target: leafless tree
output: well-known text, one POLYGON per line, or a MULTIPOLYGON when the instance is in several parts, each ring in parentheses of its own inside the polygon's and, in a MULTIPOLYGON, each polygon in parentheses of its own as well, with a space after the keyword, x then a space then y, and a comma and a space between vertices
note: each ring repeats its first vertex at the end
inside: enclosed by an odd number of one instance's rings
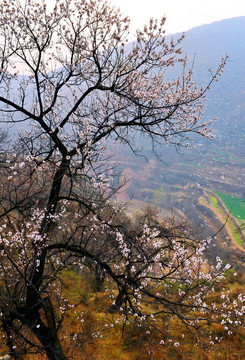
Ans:
POLYGON ((59 338, 59 330, 65 313, 60 289, 51 290, 54 281, 62 269, 75 263, 78 270, 89 265, 118 287, 118 294, 109 311, 119 311, 122 317, 132 317, 149 340, 151 329, 157 327, 163 336, 169 336, 158 324, 159 319, 165 322, 168 315, 177 317, 204 346, 210 346, 203 338, 198 322, 215 321, 230 325, 234 316, 238 326, 242 315, 236 309, 228 311, 224 318, 227 308, 207 305, 204 300, 212 290, 211 285, 222 272, 218 258, 216 268, 209 266, 203 258, 206 241, 196 242, 184 228, 163 224, 153 216, 141 217, 135 223, 122 215, 120 205, 113 201, 115 169, 111 167, 109 157, 113 144, 123 142, 136 152, 134 139, 137 134, 150 137, 154 148, 155 142, 187 147, 194 132, 211 138, 211 122, 202 123, 202 104, 206 91, 222 72, 227 59, 223 59, 205 88, 198 88, 192 80, 192 70, 187 70, 187 59, 181 55, 181 37, 168 43, 164 31, 164 18, 159 23, 153 19, 143 30, 137 30, 135 41, 127 45, 129 20, 102 0, 57 0, 52 11, 48 10, 45 1, 26 1, 24 5, 16 0, 8 0, 0 3, 0 99, 1 125, 14 134, 1 156, 0 255, 0 324, 12 356, 34 348, 45 353, 49 359, 66 359, 59 338), (146 301, 155 302, 159 307, 155 314, 145 313, 141 304, 146 301), (177 79, 168 78, 168 69, 177 64, 184 70, 177 79), (157 284, 162 284, 163 291, 156 292, 157 284))

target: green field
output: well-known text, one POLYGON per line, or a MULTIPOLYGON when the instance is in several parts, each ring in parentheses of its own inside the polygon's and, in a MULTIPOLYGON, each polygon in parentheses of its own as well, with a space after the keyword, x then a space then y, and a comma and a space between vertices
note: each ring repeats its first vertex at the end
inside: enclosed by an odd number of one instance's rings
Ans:
MULTIPOLYGON (((240 163, 244 164, 245 162, 239 158, 233 156, 229 153, 223 152, 225 151, 221 151, 214 149, 216 150, 212 150, 212 152, 223 156, 229 159, 231 159, 237 161, 239 163, 240 163)), ((222 161, 225 159, 222 159, 212 158, 218 160, 222 161)))
POLYGON ((241 221, 245 220, 245 199, 243 199, 221 192, 214 190, 213 192, 220 197, 220 198, 225 205, 228 210, 230 211, 232 216, 241 221))
POLYGON ((197 168, 204 168, 205 170, 206 166, 202 165, 189 163, 181 162, 181 165, 194 167, 197 168))
MULTIPOLYGON (((237 221, 241 226, 245 224, 245 202, 244 200, 227 194, 222 192, 212 190, 215 194, 219 196, 220 200, 221 199, 225 206, 234 218, 235 218, 239 221, 237 221)), ((245 248, 240 234, 239 233, 239 232, 232 222, 228 219, 226 220, 227 224, 232 232, 232 236, 236 243, 240 246, 244 248, 245 248)), ((209 200, 212 206, 217 209, 219 213, 223 216, 224 216, 223 210, 219 207, 218 202, 215 196, 208 194, 209 200)))

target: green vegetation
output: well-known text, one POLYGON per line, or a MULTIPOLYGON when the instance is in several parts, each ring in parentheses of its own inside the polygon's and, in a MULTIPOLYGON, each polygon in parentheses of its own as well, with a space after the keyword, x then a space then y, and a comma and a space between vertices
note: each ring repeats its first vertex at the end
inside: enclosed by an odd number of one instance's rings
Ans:
POLYGON ((244 248, 244 246, 240 235, 238 231, 234 225, 228 220, 228 222, 235 240, 238 245, 244 248))
MULTIPOLYGON (((213 192, 217 195, 218 195, 223 202, 226 207, 231 213, 231 215, 238 219, 240 221, 238 222, 243 222, 243 218, 245 218, 245 208, 241 208, 244 207, 245 205, 242 201, 242 200, 221 192, 215 191, 213 192), (231 210, 234 209, 233 211, 231 210)), ((244 245, 241 237, 238 230, 237 229, 232 222, 228 218, 227 223, 231 231, 234 240, 237 244, 238 245, 244 248, 244 245)), ((215 196, 208 194, 209 199, 212 206, 217 209, 217 210, 221 215, 223 217, 224 221, 226 216, 222 209, 218 204, 218 201, 215 196)))
POLYGON ((189 166, 197 168, 204 168, 205 170, 206 166, 198 164, 184 163, 185 162, 181 163, 181 165, 189 166))
POLYGON ((218 208, 218 204, 217 199, 213 196, 208 197, 210 198, 210 201, 213 207, 218 208))
MULTIPOLYGON (((245 163, 244 161, 243 161, 239 158, 235 157, 230 154, 223 151, 221 151, 214 149, 216 150, 212 150, 213 153, 216 153, 221 155, 229 159, 235 160, 236 161, 240 163, 245 163)), ((222 159, 221 161, 223 161, 222 159)), ((217 158, 216 159, 217 161, 217 158)))
POLYGON ((214 193, 217 194, 230 212, 232 216, 233 216, 240 221, 245 220, 245 200, 237 197, 232 196, 223 192, 220 192, 215 190, 214 193))
POLYGON ((162 206, 166 201, 166 192, 164 188, 164 185, 161 185, 161 187, 155 190, 153 195, 153 199, 154 203, 158 205, 158 206, 162 206))

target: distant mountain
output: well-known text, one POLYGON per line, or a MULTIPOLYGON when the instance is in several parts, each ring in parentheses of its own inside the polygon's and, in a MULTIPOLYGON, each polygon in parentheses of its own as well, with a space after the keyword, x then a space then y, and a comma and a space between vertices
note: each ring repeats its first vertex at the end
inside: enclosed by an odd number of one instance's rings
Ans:
POLYGON ((206 68, 206 64, 214 65, 222 55, 229 54, 231 61, 236 61, 241 63, 245 60, 240 57, 245 54, 245 50, 244 46, 245 42, 245 17, 239 17, 235 18, 232 18, 193 28, 185 33, 185 38, 183 42, 183 46, 190 56, 195 53, 197 54, 197 65, 199 66, 204 65, 206 68))
POLYGON ((218 135, 222 134, 226 140, 231 141, 234 136, 242 137, 245 144, 245 123, 245 17, 239 17, 216 22, 211 24, 198 27, 186 32, 186 36, 183 42, 183 48, 191 62, 195 55, 195 66, 194 64, 195 78, 198 83, 205 84, 210 77, 209 69, 216 69, 221 57, 228 53, 229 58, 223 74, 219 82, 213 86, 208 94, 207 110, 205 116, 217 116, 219 119, 215 126, 218 135))
MULTIPOLYGON (((230 55, 223 73, 218 83, 214 82, 207 94, 207 102, 205 108, 204 118, 207 119, 219 118, 214 124, 215 133, 217 137, 212 146, 221 146, 223 142, 231 144, 239 142, 239 148, 233 151, 245 153, 245 17, 237 17, 194 28, 185 33, 185 37, 181 45, 183 52, 188 58, 188 65, 191 67, 194 61, 194 73, 193 77, 199 86, 206 86, 211 78, 211 72, 214 73, 218 66, 222 57, 230 55)), ((167 73, 169 77, 178 76, 181 70, 177 65, 167 73)), ((172 38, 176 39, 183 34, 179 34, 168 36, 167 41, 172 38)), ((198 137, 196 141, 201 141, 198 137)))

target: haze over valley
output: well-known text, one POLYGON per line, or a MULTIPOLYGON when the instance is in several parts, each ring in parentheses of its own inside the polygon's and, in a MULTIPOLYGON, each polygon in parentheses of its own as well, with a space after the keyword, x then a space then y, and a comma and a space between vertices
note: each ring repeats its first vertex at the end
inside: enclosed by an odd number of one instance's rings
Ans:
POLYGON ((143 138, 137 138, 138 148, 143 149, 140 154, 147 157, 148 161, 140 156, 135 157, 130 151, 119 147, 117 152, 123 176, 129 181, 119 195, 120 200, 132 199, 129 205, 129 212, 148 204, 159 207, 165 215, 173 212, 178 216, 184 217, 204 236, 212 236, 225 224, 223 228, 216 236, 211 246, 217 250, 209 252, 213 254, 222 254, 223 258, 240 268, 244 268, 245 258, 245 204, 244 200, 245 184, 245 38, 245 17, 240 17, 202 26, 187 32, 182 45, 188 56, 190 65, 194 59, 194 77, 198 84, 206 85, 211 77, 210 73, 216 69, 222 56, 230 55, 223 74, 218 83, 213 85, 211 89, 207 94, 207 101, 205 108, 204 119, 218 118, 214 125, 215 140, 206 140, 194 139, 195 149, 182 149, 177 152, 171 147, 160 146, 156 149, 159 156, 159 160, 152 156, 151 145, 143 138))

